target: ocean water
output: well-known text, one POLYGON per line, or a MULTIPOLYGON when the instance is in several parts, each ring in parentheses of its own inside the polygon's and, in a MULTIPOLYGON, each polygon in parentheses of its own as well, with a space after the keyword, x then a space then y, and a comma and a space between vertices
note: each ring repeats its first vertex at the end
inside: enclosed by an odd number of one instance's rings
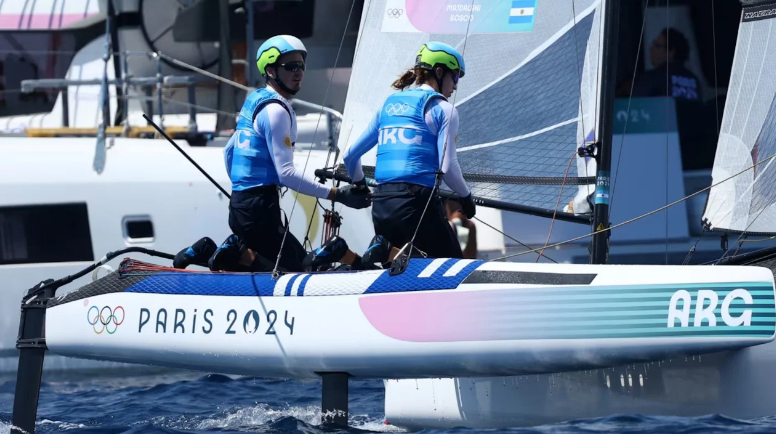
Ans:
MULTIPOLYGON (((407 432, 384 423, 383 407, 384 393, 382 381, 350 381, 350 430, 338 430, 320 425, 320 381, 283 380, 207 375, 185 372, 162 373, 157 372, 140 375, 86 375, 45 378, 41 390, 36 433, 65 432, 69 434, 84 433, 157 433, 254 432, 279 434, 347 432, 351 433, 380 432, 407 432)), ((487 432, 539 433, 776 433, 776 417, 745 421, 714 415, 695 418, 665 417, 647 417, 639 415, 615 415, 604 418, 573 420, 558 424, 487 432)), ((10 432, 15 378, 0 379, 0 434, 10 432)), ((469 434, 477 431, 463 428, 447 430, 422 430, 422 434, 469 434)))

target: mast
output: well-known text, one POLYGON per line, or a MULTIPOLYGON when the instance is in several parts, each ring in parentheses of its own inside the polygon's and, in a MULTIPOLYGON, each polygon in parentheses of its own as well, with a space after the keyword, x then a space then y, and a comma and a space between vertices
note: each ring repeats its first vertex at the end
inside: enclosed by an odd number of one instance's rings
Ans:
MULTIPOLYGON (((602 53, 601 96, 599 109, 597 130, 599 135, 599 142, 597 160, 596 186, 594 196, 593 224, 591 228, 595 231, 610 227, 609 217, 611 157, 613 130, 617 52, 620 0, 606 0, 604 12, 604 28, 602 53)), ((607 263, 610 231, 593 235, 591 243, 591 264, 602 264, 607 263)))

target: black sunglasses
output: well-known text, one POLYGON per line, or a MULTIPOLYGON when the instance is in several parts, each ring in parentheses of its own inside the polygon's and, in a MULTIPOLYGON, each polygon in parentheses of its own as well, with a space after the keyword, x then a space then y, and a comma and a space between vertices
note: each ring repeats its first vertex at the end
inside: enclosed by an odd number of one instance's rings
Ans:
POLYGON ((293 61, 295 62, 290 62, 277 65, 283 67, 286 71, 293 72, 298 72, 299 70, 304 71, 306 67, 304 62, 300 61, 293 61))

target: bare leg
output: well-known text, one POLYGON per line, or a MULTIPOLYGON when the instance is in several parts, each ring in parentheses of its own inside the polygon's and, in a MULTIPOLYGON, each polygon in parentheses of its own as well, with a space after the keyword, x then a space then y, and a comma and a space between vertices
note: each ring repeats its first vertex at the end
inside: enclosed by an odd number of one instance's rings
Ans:
POLYGON ((348 250, 345 254, 340 260, 339 262, 344 264, 351 265, 357 260, 360 260, 359 256, 355 254, 352 250, 348 249, 348 250))

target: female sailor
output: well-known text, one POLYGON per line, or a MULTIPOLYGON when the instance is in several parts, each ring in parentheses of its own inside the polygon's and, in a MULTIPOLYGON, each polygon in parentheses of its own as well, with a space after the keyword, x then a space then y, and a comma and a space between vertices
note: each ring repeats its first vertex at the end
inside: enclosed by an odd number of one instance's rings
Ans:
POLYGON ((423 45, 417 55, 415 64, 391 85, 399 91, 388 97, 367 128, 344 156, 345 167, 354 182, 363 182, 364 177, 360 157, 377 144, 375 171, 376 188, 373 195, 372 216, 376 236, 363 258, 363 262, 389 262, 397 252, 415 236, 413 246, 430 257, 462 258, 460 245, 448 221, 442 199, 434 193, 438 173, 442 175, 445 182, 460 198, 464 214, 471 219, 475 214, 475 206, 457 160, 455 140, 459 123, 457 110, 447 100, 457 88, 458 79, 466 74, 462 55, 452 47, 440 42, 430 42, 423 45), (407 90, 413 83, 419 86, 407 90))

